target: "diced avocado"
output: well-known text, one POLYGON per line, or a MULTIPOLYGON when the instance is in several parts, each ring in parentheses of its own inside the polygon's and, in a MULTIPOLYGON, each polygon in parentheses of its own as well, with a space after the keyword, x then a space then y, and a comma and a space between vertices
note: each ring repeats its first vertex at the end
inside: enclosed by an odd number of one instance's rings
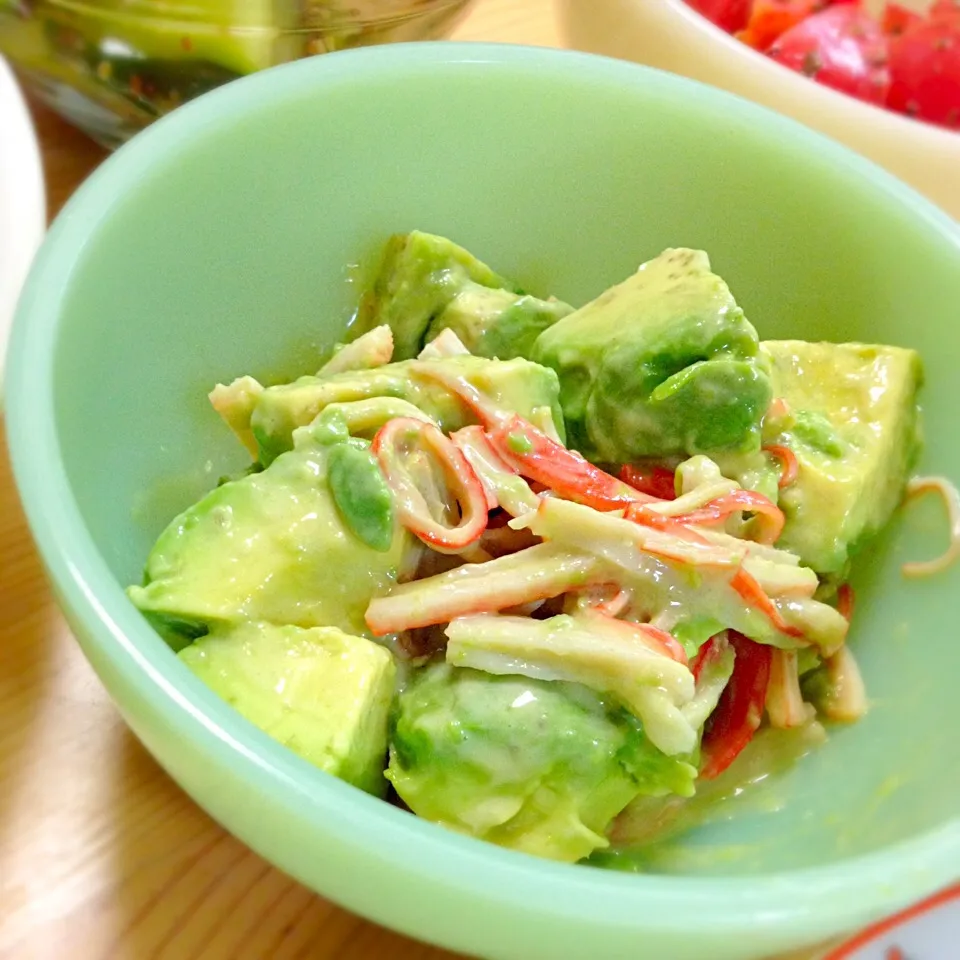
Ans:
POLYGON ((745 451, 760 447, 760 421, 771 399, 770 381, 758 352, 758 337, 722 279, 712 273, 705 252, 672 248, 639 268, 634 275, 544 331, 537 339, 532 358, 557 370, 561 385, 561 402, 572 446, 594 461, 623 462, 650 456, 707 453, 720 450, 745 451))
POLYGON ((392 236, 387 244, 382 265, 372 291, 365 300, 362 327, 372 327, 387 323, 393 331, 395 344, 394 356, 396 360, 410 359, 418 354, 431 321, 442 312, 467 283, 521 293, 514 284, 495 273, 466 250, 447 239, 418 231, 409 234, 392 236))
POLYGON ((409 535, 398 526, 389 549, 383 552, 363 544, 351 532, 336 507, 327 480, 329 449, 308 444, 275 460, 266 470, 219 486, 171 522, 155 543, 146 565, 146 585, 128 589, 132 600, 146 615, 208 626, 251 620, 308 627, 332 625, 352 633, 365 633, 364 613, 372 596, 385 593, 394 582, 410 542, 409 535))
POLYGON ((396 518, 392 493, 374 455, 369 449, 342 442, 334 445, 329 452, 328 465, 328 479, 331 493, 343 519, 362 543, 371 548, 382 552, 390 550, 395 537, 396 518))
POLYGON ((466 283, 440 314, 432 321, 425 338, 428 342, 446 329, 452 330, 471 353, 479 356, 504 359, 529 356, 538 335, 574 310, 570 305, 554 300, 546 301, 527 295, 518 295, 507 290, 487 288, 473 283, 466 283))
POLYGON ((651 650, 636 627, 607 617, 586 613, 576 616, 559 615, 538 622, 525 617, 484 614, 456 618, 447 626, 446 660, 452 664, 482 670, 491 674, 518 674, 548 680, 561 680, 579 683, 599 693, 614 695, 643 725, 648 739, 667 755, 688 754, 696 747, 697 731, 685 718, 681 709, 693 699, 695 683, 689 668, 668 656, 651 650))
POLYGON ((919 449, 917 393, 922 382, 922 368, 917 352, 895 347, 858 344, 811 343, 803 341, 765 341, 761 350, 770 359, 776 396, 785 400, 790 413, 777 420, 775 436, 765 437, 765 442, 787 445, 795 452, 799 466, 798 480, 781 491, 779 503, 787 518, 778 546, 796 553, 819 574, 844 575, 852 554, 887 523, 901 499, 906 480, 919 449))
POLYGON ((604 833, 613 818, 637 795, 692 794, 696 770, 688 762, 666 757, 650 745, 637 721, 624 710, 579 685, 486 674, 439 663, 422 669, 399 697, 392 724, 390 762, 387 774, 402 799, 415 813, 447 827, 509 848, 572 863, 607 845, 604 833))
POLYGON ((398 398, 413 404, 431 417, 447 432, 477 421, 468 408, 446 387, 436 379, 416 373, 430 365, 452 377, 462 377, 504 410, 516 412, 540 426, 547 420, 562 435, 563 421, 559 406, 559 385, 554 371, 520 358, 503 362, 469 355, 411 362, 392 363, 371 370, 349 371, 329 377, 303 377, 291 383, 266 388, 258 399, 251 421, 254 434, 258 442, 262 462, 267 463, 292 446, 293 431, 308 424, 328 405, 378 397, 398 398))
POLYGON ((303 628, 252 622, 218 629, 178 653, 181 660, 210 688, 256 726, 317 767, 371 793, 382 795, 388 785, 382 773, 386 762, 388 717, 397 670, 392 655, 382 646, 331 627, 303 628))

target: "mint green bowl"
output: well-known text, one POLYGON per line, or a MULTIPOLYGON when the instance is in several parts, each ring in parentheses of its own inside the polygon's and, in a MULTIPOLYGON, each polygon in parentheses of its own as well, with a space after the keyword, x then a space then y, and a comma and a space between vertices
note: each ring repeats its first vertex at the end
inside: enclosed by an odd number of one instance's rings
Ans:
POLYGON ((859 926, 960 877, 960 642, 956 633, 960 569, 922 583, 901 580, 899 563, 937 551, 946 537, 935 505, 921 503, 861 565, 855 644, 874 704, 864 723, 841 730, 768 793, 782 809, 749 809, 733 821, 712 823, 651 859, 651 874, 633 875, 543 862, 448 833, 326 776, 263 736, 192 678, 126 600, 121 587, 138 578, 149 544, 167 520, 244 458, 204 400, 211 383, 242 373, 268 377, 315 369, 319 352, 341 329, 358 294, 348 265, 393 232, 418 228, 450 235, 533 290, 581 303, 668 245, 703 246, 765 336, 878 340, 917 347, 927 360, 927 469, 960 478, 957 367, 960 350, 960 228, 899 182, 833 143, 743 101, 682 79, 600 58, 541 50, 441 43, 351 52, 285 66, 230 85, 163 119, 108 161, 77 194, 49 234, 18 311, 8 373, 9 440, 29 520, 65 611, 87 655, 137 736, 196 801, 258 852, 323 895, 382 923, 465 952, 496 958, 707 960, 761 957, 859 926))

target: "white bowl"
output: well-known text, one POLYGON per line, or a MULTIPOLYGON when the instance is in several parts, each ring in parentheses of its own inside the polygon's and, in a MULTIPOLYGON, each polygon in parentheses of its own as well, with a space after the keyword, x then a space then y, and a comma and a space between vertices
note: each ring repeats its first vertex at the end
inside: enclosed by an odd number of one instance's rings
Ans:
MULTIPOLYGON (((720 30, 680 0, 558 0, 561 23, 571 47, 643 63, 720 87, 784 113, 842 142, 880 164, 931 198, 954 217, 960 220, 960 134, 921 123, 833 91, 779 65, 720 30)), ((915 0, 909 5, 926 7, 926 0, 915 0)))
POLYGON ((46 205, 43 172, 39 150, 29 113, 16 81, 5 60, 0 56, 0 407, 2 407, 2 381, 6 345, 19 292, 44 233, 46 221, 46 205))

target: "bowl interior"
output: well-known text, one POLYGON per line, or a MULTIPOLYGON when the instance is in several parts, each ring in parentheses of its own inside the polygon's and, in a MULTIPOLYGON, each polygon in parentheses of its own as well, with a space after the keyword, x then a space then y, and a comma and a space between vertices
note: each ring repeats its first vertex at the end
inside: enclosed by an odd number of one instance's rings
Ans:
MULTIPOLYGON (((27 422, 31 403, 52 398, 59 455, 84 526, 119 584, 137 581, 150 543, 169 518, 246 459, 205 401, 211 385, 246 372, 267 380, 314 370, 321 352, 344 328, 358 295, 357 270, 390 232, 418 228, 449 235, 532 290, 581 304, 669 245, 704 247, 763 336, 879 341, 916 347, 926 360, 926 453, 923 468, 960 479, 960 449, 955 442, 956 359, 960 354, 960 247, 954 227, 896 182, 818 137, 718 93, 672 78, 584 57, 535 57, 477 48, 468 53, 415 57, 402 50, 379 52, 378 69, 351 71, 334 56, 237 83, 161 122, 106 165, 61 223, 34 280, 34 304, 45 281, 53 316, 24 316, 18 349, 37 363, 16 381, 12 420, 27 422)), ((954 693, 960 655, 951 627, 960 569, 922 583, 901 580, 899 563, 940 550, 947 537, 935 506, 920 504, 858 567, 859 611, 853 642, 872 698, 872 711, 860 725, 832 731, 829 743, 777 783, 759 806, 730 821, 712 823, 650 859, 652 870, 745 876, 833 862, 917 836, 954 818, 960 783, 960 699, 954 693)), ((145 630, 132 639, 154 670, 188 691, 191 682, 161 641, 145 630)), ((115 585, 104 583, 100 599, 108 616, 127 616, 115 585)), ((42 493, 25 489, 25 500, 40 515, 42 493)))

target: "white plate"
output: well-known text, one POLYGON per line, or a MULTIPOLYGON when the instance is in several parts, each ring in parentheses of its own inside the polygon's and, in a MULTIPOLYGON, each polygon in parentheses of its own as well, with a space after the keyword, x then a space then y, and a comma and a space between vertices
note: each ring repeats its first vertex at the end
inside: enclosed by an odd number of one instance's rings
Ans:
POLYGON ((822 960, 956 960, 960 955, 960 885, 957 885, 863 932, 844 945, 829 952, 822 960))
POLYGON ((3 371, 7 342, 19 293, 35 253, 43 237, 46 221, 46 204, 41 156, 29 113, 17 83, 5 60, 0 56, 0 407, 2 403, 3 371))

